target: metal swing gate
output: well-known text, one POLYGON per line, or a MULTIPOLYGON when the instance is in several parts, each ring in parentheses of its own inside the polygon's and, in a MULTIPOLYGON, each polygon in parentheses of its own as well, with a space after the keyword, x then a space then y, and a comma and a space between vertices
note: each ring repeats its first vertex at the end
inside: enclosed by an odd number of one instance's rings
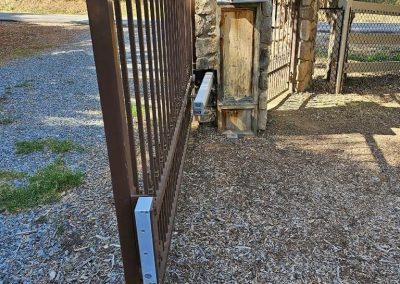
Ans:
POLYGON ((191 118, 192 64, 193 49, 192 30, 193 3, 189 0, 87 0, 90 27, 107 143, 120 240, 126 283, 158 283, 163 281, 171 237, 191 118), (123 20, 121 5, 126 5, 127 21, 123 20))
POLYGON ((297 4, 298 0, 272 0, 272 35, 269 54, 270 62, 268 68, 268 101, 272 100, 278 96, 285 93, 292 92, 292 82, 294 74, 296 51, 297 23, 297 12, 298 14, 297 4))

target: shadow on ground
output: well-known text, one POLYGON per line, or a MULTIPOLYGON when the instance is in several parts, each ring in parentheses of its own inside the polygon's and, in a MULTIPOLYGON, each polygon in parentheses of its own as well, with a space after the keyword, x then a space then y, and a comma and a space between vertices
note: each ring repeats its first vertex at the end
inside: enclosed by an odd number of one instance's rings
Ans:
POLYGON ((214 128, 204 127, 192 133, 186 165, 168 271, 168 283, 209 283, 218 282, 257 283, 378 283, 396 281, 400 276, 398 268, 399 253, 400 191, 399 179, 400 155, 399 151, 400 135, 400 104, 391 96, 323 95, 309 94, 292 95, 276 109, 271 112, 267 131, 257 137, 239 140, 229 140, 218 135, 214 128))

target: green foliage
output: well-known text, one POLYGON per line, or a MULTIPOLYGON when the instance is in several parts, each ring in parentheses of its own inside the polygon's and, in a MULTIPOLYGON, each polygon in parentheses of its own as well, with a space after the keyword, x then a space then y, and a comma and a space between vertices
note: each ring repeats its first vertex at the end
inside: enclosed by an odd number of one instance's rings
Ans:
MULTIPOLYGON (((132 113, 132 117, 136 118, 137 116, 137 107, 136 103, 132 102, 131 107, 132 113)), ((145 109, 144 105, 141 105, 141 107, 142 115, 144 116, 145 109)))
POLYGON ((38 139, 27 141, 16 141, 16 154, 26 154, 34 152, 38 152, 46 150, 46 149, 59 154, 65 153, 76 150, 77 151, 83 151, 84 149, 83 147, 71 141, 67 140, 59 140, 51 138, 46 139, 38 139))
POLYGON ((366 55, 358 54, 349 54, 349 59, 352 60, 362 62, 375 62, 394 61, 400 61, 400 53, 393 54, 381 53, 375 53, 373 54, 366 55))
POLYGON ((25 177, 27 175, 24 173, 14 171, 6 170, 0 170, 0 183, 5 182, 3 181, 8 181, 17 179, 25 177))
POLYGON ((394 5, 398 5, 400 4, 400 0, 363 0, 363 2, 377 3, 386 4, 394 5))
POLYGON ((0 210, 6 210, 10 212, 14 212, 34 207, 42 204, 46 204, 58 200, 61 196, 62 192, 71 188, 78 186, 83 183, 84 174, 79 171, 72 171, 67 168, 63 160, 57 159, 56 161, 35 173, 35 174, 28 178, 28 185, 21 187, 15 187, 8 184, 0 184, 0 210))

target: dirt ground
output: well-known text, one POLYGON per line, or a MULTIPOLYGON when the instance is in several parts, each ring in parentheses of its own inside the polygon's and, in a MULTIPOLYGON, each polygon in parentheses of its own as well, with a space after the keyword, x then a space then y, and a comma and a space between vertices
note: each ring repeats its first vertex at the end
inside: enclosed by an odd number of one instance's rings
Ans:
POLYGON ((312 92, 290 96, 270 113, 268 130, 257 137, 238 140, 230 140, 219 135, 213 127, 203 126, 192 133, 188 153, 168 269, 168 283, 398 283, 400 276, 400 87, 398 76, 350 79, 343 95, 329 95, 312 92))
MULTIPOLYGON (((86 0, 0 0, 0 11, 12 12, 16 13, 21 12, 27 13, 42 14, 72 14, 87 15, 87 9, 86 0)), ((126 5, 124 5, 125 0, 122 0, 122 4, 121 6, 123 15, 126 15, 126 5)), ((135 10, 133 12, 135 15, 135 10)))
POLYGON ((87 13, 85 0, 0 0, 0 11, 24 12, 43 13, 47 13, 78 14, 85 14, 87 13))
POLYGON ((0 65, 10 60, 33 55, 48 49, 57 47, 69 41, 79 33, 87 31, 87 27, 74 25, 48 25, 40 24, 42 25, 24 23, 10 22, 0 22, 0 40, 1 44, 0 53, 0 65))

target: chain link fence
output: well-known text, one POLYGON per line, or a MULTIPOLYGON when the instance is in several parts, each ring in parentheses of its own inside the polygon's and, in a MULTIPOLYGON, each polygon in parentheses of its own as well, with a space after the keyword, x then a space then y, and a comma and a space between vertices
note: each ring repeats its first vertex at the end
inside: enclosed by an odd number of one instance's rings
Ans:
POLYGON ((339 8, 321 8, 318 12, 318 24, 316 37, 315 58, 313 77, 313 88, 318 88, 331 93, 335 87, 340 44, 340 39, 343 20, 343 10, 339 8))
POLYGON ((347 62, 344 70, 346 74, 354 74, 358 76, 364 73, 376 73, 399 72, 400 66, 400 14, 379 14, 361 11, 351 13, 351 26, 348 40, 347 53, 347 62))

